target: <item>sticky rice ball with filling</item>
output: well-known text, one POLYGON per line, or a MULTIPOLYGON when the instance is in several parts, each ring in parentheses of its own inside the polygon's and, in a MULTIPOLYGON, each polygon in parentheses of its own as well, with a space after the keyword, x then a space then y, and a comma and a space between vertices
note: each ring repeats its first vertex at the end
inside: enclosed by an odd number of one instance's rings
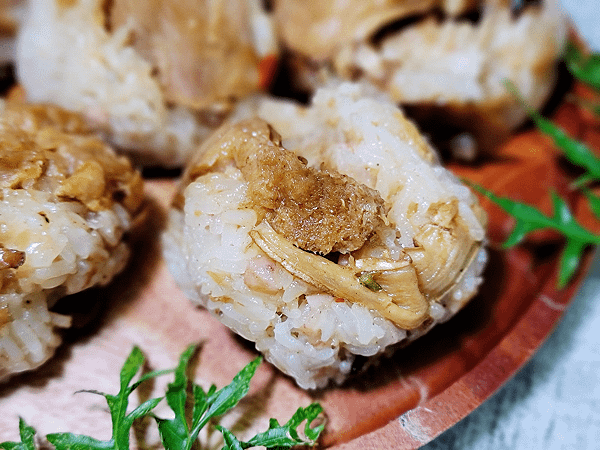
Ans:
POLYGON ((164 257, 180 287, 195 302, 207 308, 218 320, 249 341, 273 364, 306 389, 322 388, 332 381, 342 383, 348 376, 356 356, 374 357, 413 340, 454 315, 476 294, 486 260, 485 239, 485 215, 470 190, 441 165, 435 152, 392 101, 376 95, 360 85, 347 83, 318 90, 309 106, 264 98, 254 104, 255 117, 223 126, 206 141, 185 172, 163 236, 164 257))
POLYGON ((138 220, 143 200, 143 180, 125 157, 116 156, 113 150, 89 132, 81 117, 53 106, 27 105, 0 101, 0 380, 16 373, 37 368, 53 355, 55 348, 62 342, 60 329, 71 326, 71 317, 53 312, 52 308, 60 298, 94 286, 104 286, 125 267, 131 252, 125 235, 138 220))
POLYGON ((479 150, 489 152, 527 119, 526 111, 506 87, 503 81, 510 80, 532 108, 538 109, 544 105, 555 88, 560 60, 567 35, 567 20, 557 0, 515 3, 508 0, 430 1, 390 0, 375 8, 368 2, 304 2, 297 0, 277 0, 274 7, 278 33, 291 55, 291 72, 305 89, 313 90, 332 76, 347 80, 367 80, 389 94, 415 118, 432 134, 439 133, 445 138, 452 131, 464 139, 450 140, 449 146, 463 159, 475 159, 479 150), (440 122, 450 131, 440 133, 440 122))
POLYGON ((130 153, 137 163, 149 165, 177 166, 183 164, 208 133, 216 128, 235 106, 237 99, 266 87, 273 72, 277 50, 269 14, 265 11, 260 0, 209 1, 205 0, 155 0, 138 2, 126 0, 79 0, 73 1, 40 0, 30 3, 18 33, 16 58, 18 82, 25 88, 30 101, 52 103, 83 114, 87 121, 115 146, 130 153))

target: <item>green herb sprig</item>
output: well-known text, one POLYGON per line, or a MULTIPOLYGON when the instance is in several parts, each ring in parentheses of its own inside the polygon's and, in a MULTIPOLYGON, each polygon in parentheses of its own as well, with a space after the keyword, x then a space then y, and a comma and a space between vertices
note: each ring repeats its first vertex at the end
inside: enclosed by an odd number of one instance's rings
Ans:
POLYGON ((238 441, 236 437, 228 430, 219 425, 215 427, 222 432, 226 443, 224 450, 232 450, 245 449, 258 446, 263 446, 267 448, 285 449, 300 445, 314 445, 318 438, 324 427, 323 423, 311 428, 311 424, 322 412, 322 408, 318 403, 313 403, 305 408, 300 407, 288 422, 281 426, 275 418, 270 420, 268 430, 258 434, 246 442, 238 441), (301 425, 305 421, 304 434, 308 440, 303 440, 297 430, 301 425))
MULTIPOLYGON (((149 416, 155 419, 163 445, 166 450, 189 450, 196 444, 199 432, 209 423, 231 410, 248 393, 250 381, 263 358, 258 357, 245 366, 234 378, 230 384, 219 390, 214 385, 206 392, 198 385, 188 380, 187 373, 191 358, 198 348, 192 344, 183 352, 175 369, 150 372, 142 375, 136 382, 132 384, 133 379, 143 365, 144 357, 139 347, 134 347, 121 369, 119 394, 111 395, 91 390, 81 391, 103 395, 106 399, 111 413, 113 434, 111 440, 103 441, 88 436, 69 433, 51 433, 45 437, 58 450, 129 450, 129 434, 135 420, 149 416), (127 414, 128 398, 141 383, 152 378, 174 372, 174 381, 168 385, 165 396, 167 403, 176 416, 172 419, 162 419, 154 415, 152 411, 164 397, 153 398, 144 402, 132 411, 127 414), (193 401, 192 409, 188 408, 188 392, 191 386, 193 401)), ((305 408, 300 407, 286 424, 280 426, 276 419, 271 419, 268 430, 257 434, 246 442, 238 440, 231 431, 216 423, 215 428, 222 433, 225 444, 224 449, 243 449, 260 446, 270 449, 284 449, 299 445, 314 446, 325 425, 322 416, 323 409, 319 404, 314 403, 305 408), (298 429, 304 423, 304 437, 300 436, 298 429)), ((36 450, 34 439, 36 431, 20 417, 19 425, 21 442, 8 442, 0 443, 0 450, 36 450)))
POLYGON ((7 450, 36 450, 34 439, 36 432, 34 428, 26 424, 23 418, 19 417, 19 430, 20 434, 21 442, 8 442, 0 443, 0 449, 7 450))
POLYGON ((147 415, 161 401, 162 397, 147 400, 128 414, 127 410, 129 397, 140 384, 149 379, 172 372, 172 370, 153 371, 145 374, 136 382, 131 384, 133 379, 140 369, 144 362, 144 355, 136 345, 131 352, 125 362, 120 372, 120 389, 117 395, 112 395, 92 390, 77 391, 92 393, 104 396, 108 404, 112 421, 112 438, 105 442, 88 436, 69 433, 53 433, 46 436, 47 440, 59 450, 96 449, 129 450, 129 433, 134 421, 147 415))
POLYGON ((559 197, 555 192, 551 192, 553 204, 553 216, 547 216, 533 206, 504 197, 498 196, 483 187, 468 182, 473 188, 484 195, 513 217, 516 223, 510 235, 503 244, 503 248, 510 248, 521 242, 529 232, 544 229, 553 229, 564 235, 567 240, 560 259, 559 265, 558 288, 564 288, 576 271, 584 251, 587 247, 600 244, 600 236, 595 235, 584 228, 576 221, 564 200, 559 197))
MULTIPOLYGON (((465 181, 516 219, 516 223, 510 235, 503 245, 505 249, 520 243, 528 233, 542 229, 553 229, 565 236, 566 242, 559 261, 558 288, 564 288, 575 274, 584 251, 588 247, 600 244, 600 237, 587 230, 576 221, 564 200, 559 197, 555 192, 551 192, 553 208, 553 216, 547 216, 535 207, 503 197, 498 196, 482 187, 465 181)), ((529 106, 512 82, 505 80, 505 85, 525 109, 537 128, 552 140, 554 144, 570 162, 584 169, 585 173, 573 183, 573 188, 579 188, 586 197, 593 213, 600 221, 600 198, 592 193, 586 186, 590 183, 600 181, 600 159, 583 143, 567 135, 564 130, 529 106)), ((574 44, 570 43, 567 48, 565 58, 568 68, 575 77, 600 92, 600 54, 595 53, 585 58, 574 44)))
MULTIPOLYGON (((201 429, 214 418, 221 416, 234 407, 247 394, 250 381, 263 358, 257 357, 240 371, 229 385, 217 391, 213 384, 206 393, 199 385, 187 380, 186 369, 195 350, 195 346, 190 346, 182 355, 175 373, 175 381, 169 385, 166 396, 167 402, 175 414, 175 418, 168 420, 153 416, 157 422, 163 445, 169 450, 190 450, 201 429), (188 425, 185 405, 187 397, 187 391, 190 384, 193 397, 192 417, 191 425, 188 425)), ((314 403, 306 408, 299 408, 291 419, 282 427, 272 418, 268 431, 258 434, 246 442, 239 441, 230 431, 217 424, 215 428, 223 434, 226 449, 248 448, 258 446, 270 448, 288 448, 298 445, 314 445, 324 426, 324 422, 311 428, 312 423, 322 411, 321 405, 314 403), (304 432, 307 440, 301 439, 296 429, 306 420, 304 432)))

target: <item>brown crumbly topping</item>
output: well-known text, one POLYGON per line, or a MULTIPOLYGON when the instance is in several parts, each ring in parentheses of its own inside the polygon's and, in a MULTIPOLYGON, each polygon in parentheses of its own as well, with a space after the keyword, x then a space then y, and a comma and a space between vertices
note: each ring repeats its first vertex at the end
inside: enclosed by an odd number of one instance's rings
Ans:
POLYGON ((141 176, 125 157, 118 156, 97 137, 89 133, 81 117, 57 107, 44 105, 29 105, 8 101, 0 111, 0 188, 23 189, 35 189, 53 193, 60 199, 79 201, 92 211, 97 211, 110 208, 116 202, 120 203, 131 213, 138 211, 143 199, 143 182, 141 176))
POLYGON ((236 153, 236 163, 249 184, 248 196, 253 208, 261 211, 273 229, 300 248, 322 254, 333 252, 347 253, 361 247, 364 243, 383 222, 385 214, 383 200, 376 191, 336 171, 320 170, 307 166, 306 161, 281 146, 279 137, 266 122, 257 120, 236 125, 234 132, 250 135, 256 138, 258 144, 250 151, 236 153))

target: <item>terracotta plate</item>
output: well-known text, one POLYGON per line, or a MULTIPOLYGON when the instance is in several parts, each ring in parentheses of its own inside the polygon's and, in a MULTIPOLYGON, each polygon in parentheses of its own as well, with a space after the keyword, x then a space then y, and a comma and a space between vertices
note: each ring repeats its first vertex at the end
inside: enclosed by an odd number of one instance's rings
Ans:
MULTIPOLYGON (((481 294, 453 319, 341 387, 334 387, 315 393, 305 392, 267 363, 260 366, 249 393, 234 415, 225 419, 239 435, 266 428, 270 416, 285 422, 297 408, 318 400, 328 415, 322 445, 341 449, 392 449, 415 448, 429 441, 475 409, 528 360, 557 323, 589 267, 590 255, 586 255, 576 280, 564 291, 556 288, 557 263, 562 241, 553 233, 538 233, 522 245, 506 252, 498 246, 510 230, 510 219, 486 201, 482 202, 490 214, 491 255, 481 294)), ((192 342, 203 344, 195 374, 198 384, 224 386, 256 354, 251 345, 232 334, 205 311, 192 306, 175 285, 160 256, 158 238, 175 185, 172 179, 149 180, 147 188, 151 202, 148 227, 142 231, 131 266, 109 288, 83 293, 64 300, 62 308, 78 311, 75 322, 81 327, 69 331, 55 358, 35 373, 21 375, 0 386, 0 442, 18 439, 18 416, 22 417, 42 435, 63 430, 90 435, 99 439, 110 439, 111 422, 103 397, 75 391, 86 389, 117 393, 119 368, 135 344, 146 354, 149 369, 174 367, 180 353, 192 342)), ((548 208, 547 193, 551 187, 563 195, 586 226, 598 226, 580 197, 568 190, 568 182, 578 174, 535 130, 518 134, 493 157, 475 167, 452 165, 454 172, 502 194, 548 208)), ((553 115, 570 133, 599 148, 598 122, 574 104, 564 101, 553 115)), ((154 424, 146 423, 136 429, 131 446, 146 449, 158 442, 154 424)), ((162 395, 168 376, 139 391, 134 403, 150 395, 162 395)), ((155 413, 168 416, 168 410, 162 403, 155 413)), ((573 86, 573 91, 586 94, 582 86, 573 86)))

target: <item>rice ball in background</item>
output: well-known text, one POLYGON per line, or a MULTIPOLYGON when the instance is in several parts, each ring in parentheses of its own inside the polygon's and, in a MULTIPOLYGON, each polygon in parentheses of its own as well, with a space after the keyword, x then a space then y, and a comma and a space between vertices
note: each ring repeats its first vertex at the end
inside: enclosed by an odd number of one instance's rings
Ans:
POLYGON ((140 175, 124 156, 116 156, 112 149, 90 133, 80 116, 52 106, 30 105, 0 101, 0 380, 18 372, 36 368, 52 356, 61 339, 58 329, 71 326, 71 317, 54 313, 51 309, 59 298, 95 286, 105 285, 126 266, 130 253, 126 235, 139 216, 143 200, 143 183, 140 175))
POLYGON ((470 190, 439 164, 438 156, 393 102, 356 83, 318 89, 309 107, 282 100, 256 99, 252 118, 224 125, 206 141, 186 169, 163 236, 163 252, 172 273, 183 291, 235 332, 253 342, 266 359, 291 377, 304 389, 325 387, 331 380, 340 383, 347 379, 356 355, 370 357, 413 340, 454 315, 476 294, 485 262, 485 215, 470 190))
POLYGON ((305 2, 297 0, 275 0, 274 11, 278 34, 290 54, 290 73, 303 88, 312 91, 333 76, 348 80, 366 80, 391 95, 392 99, 406 107, 415 107, 406 111, 434 135, 442 128, 450 128, 450 134, 465 131, 471 134, 471 140, 463 138, 451 141, 458 156, 468 159, 476 157, 477 147, 488 152, 526 119, 526 112, 506 88, 504 80, 511 80, 532 108, 540 108, 548 100, 557 80, 557 65, 563 50, 567 33, 567 21, 555 0, 535 2, 512 2, 508 0, 428 1, 391 0, 375 7, 369 2, 305 2))
POLYGON ((31 3, 18 34, 16 60, 18 81, 24 87, 30 101, 53 103, 83 114, 90 125, 101 132, 115 146, 129 152, 139 164, 173 166, 182 164, 205 136, 220 124, 235 106, 237 99, 267 86, 273 73, 277 50, 270 17, 264 10, 260 0, 210 1, 186 0, 181 1, 157 0, 139 2, 126 0, 79 0, 73 1, 39 0, 31 3))

